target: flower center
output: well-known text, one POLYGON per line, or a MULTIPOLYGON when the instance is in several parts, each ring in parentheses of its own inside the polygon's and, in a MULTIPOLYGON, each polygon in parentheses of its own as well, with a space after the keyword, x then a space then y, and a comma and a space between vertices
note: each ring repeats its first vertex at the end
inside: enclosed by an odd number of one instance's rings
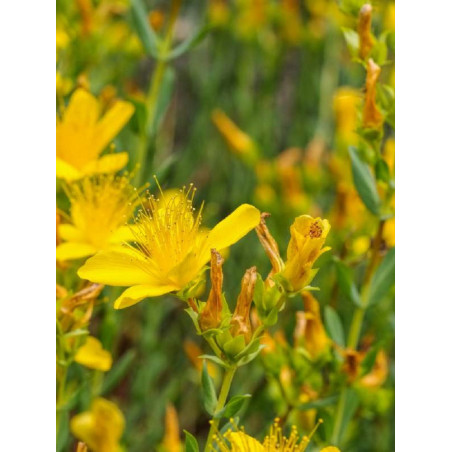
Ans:
POLYGON ((136 236, 136 246, 142 254, 151 259, 159 266, 160 270, 169 271, 182 261, 193 249, 197 243, 199 228, 201 221, 202 205, 195 217, 194 213, 193 200, 196 190, 191 183, 188 189, 184 188, 177 193, 171 194, 166 194, 160 190, 160 199, 150 195, 143 204, 142 208, 138 213, 135 222, 137 227, 136 236))
POLYGON ((309 231, 309 236, 312 238, 317 238, 321 236, 322 234, 322 228, 318 221, 313 221, 315 222, 311 223, 309 231))

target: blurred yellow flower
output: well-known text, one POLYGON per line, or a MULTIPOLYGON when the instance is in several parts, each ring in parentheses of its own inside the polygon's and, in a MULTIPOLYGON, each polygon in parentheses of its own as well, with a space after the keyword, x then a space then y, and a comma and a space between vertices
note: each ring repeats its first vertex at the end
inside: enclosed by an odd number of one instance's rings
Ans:
POLYGON ((111 355, 107 350, 103 349, 100 341, 96 338, 92 336, 88 336, 85 343, 79 348, 74 358, 76 362, 84 366, 92 369, 99 370, 105 372, 110 370, 112 363, 112 359, 111 355))
POLYGON ((66 186, 66 191, 71 202, 70 216, 71 224, 60 224, 58 228, 59 237, 65 241, 56 247, 56 260, 66 260, 82 258, 94 254, 98 251, 106 249, 119 249, 122 243, 134 239, 133 225, 126 225, 127 221, 132 217, 134 209, 139 199, 137 192, 130 184, 128 176, 117 176, 105 174, 90 176, 66 186))
POLYGON ((360 379, 359 383, 363 386, 369 388, 377 388, 383 385, 387 378, 389 370, 388 358, 384 350, 379 350, 376 357, 374 365, 371 371, 360 379))
POLYGON ((310 292, 303 293, 304 311, 297 312, 297 323, 295 333, 294 332, 296 345, 304 347, 309 353, 314 360, 327 351, 331 341, 327 335, 321 319, 319 303, 310 292))
POLYGON ((393 248, 395 245, 395 218, 393 217, 385 222, 383 229, 383 238, 388 248, 393 248))
POLYGON ((120 452, 120 447, 119 442, 123 432, 125 424, 124 418, 120 410, 114 403, 102 398, 96 398, 93 402, 90 410, 79 414, 75 416, 71 419, 70 426, 71 430, 75 437, 86 443, 89 449, 95 452, 120 452))
POLYGON ((258 157, 257 147, 252 139, 240 129, 237 126, 223 111, 217 109, 212 112, 212 120, 219 131, 229 146, 231 150, 235 153, 247 163, 254 164, 258 157))
POLYGON ((333 106, 336 118, 336 125, 339 138, 347 144, 356 144, 357 140, 357 136, 355 132, 358 124, 357 108, 362 98, 358 90, 348 87, 340 87, 336 92, 334 97, 333 106))
POLYGON ((260 212, 253 206, 246 204, 241 205, 231 214, 219 223, 211 231, 200 230, 202 208, 194 215, 193 198, 195 190, 191 184, 187 191, 184 187, 176 196, 168 198, 162 196, 160 201, 151 196, 147 200, 147 206, 139 212, 135 224, 135 231, 136 244, 120 251, 102 251, 88 260, 78 273, 81 278, 93 281, 102 281, 106 284, 116 286, 130 286, 115 302, 115 308, 126 308, 148 297, 154 297, 174 291, 179 291, 200 276, 209 260, 212 248, 222 249, 231 245, 239 240, 254 228, 260 222, 260 212))
POLYGON ((308 215, 302 215, 296 218, 290 229, 291 237, 287 251, 287 260, 281 274, 289 284, 291 290, 295 292, 301 290, 311 282, 318 270, 311 268, 319 256, 330 249, 329 247, 322 248, 324 244, 330 228, 329 220, 318 218, 313 218, 308 215))
POLYGON ((179 428, 179 422, 176 410, 172 404, 167 404, 166 408, 165 419, 165 431, 162 443, 163 449, 166 452, 181 452, 186 449, 182 449, 182 444, 180 439, 179 428))
POLYGON ((61 73, 58 70, 56 73, 56 92, 57 96, 63 97, 64 96, 69 93, 69 92, 72 88, 73 83, 71 79, 63 77, 61 73))
POLYGON ((113 139, 128 121, 134 112, 134 108, 131 103, 119 100, 100 118, 101 108, 99 101, 92 95, 83 89, 79 88, 72 94, 68 107, 64 112, 62 118, 57 118, 56 133, 56 176, 68 180, 80 179, 83 175, 98 173, 112 173, 124 167, 128 160, 128 154, 124 152, 111 154, 100 157, 101 152, 113 139))

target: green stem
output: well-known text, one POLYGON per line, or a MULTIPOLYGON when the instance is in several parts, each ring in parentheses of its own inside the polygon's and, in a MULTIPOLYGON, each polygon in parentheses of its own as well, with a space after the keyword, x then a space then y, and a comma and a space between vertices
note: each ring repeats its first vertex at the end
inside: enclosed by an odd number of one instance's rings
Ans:
POLYGON ((214 433, 218 430, 219 418, 216 418, 215 416, 224 406, 226 402, 230 389, 233 378, 237 369, 236 367, 232 367, 225 372, 222 383, 221 388, 216 407, 215 408, 214 417, 211 422, 211 426, 210 427, 204 452, 208 452, 209 450, 213 449, 212 442, 214 433))
MULTIPOLYGON (((367 308, 368 298, 371 280, 379 261, 379 253, 381 245, 385 220, 380 220, 375 238, 373 242, 371 257, 365 273, 361 290, 361 298, 362 306, 355 308, 349 332, 347 343, 347 347, 355 350, 359 342, 360 335, 365 314, 367 308)), ((333 445, 339 445, 345 408, 346 390, 345 386, 341 391, 335 417, 335 421, 332 434, 331 441, 333 445)))
POLYGON ((149 142, 153 138, 152 128, 155 118, 160 90, 167 65, 165 58, 171 48, 173 31, 178 12, 181 4, 181 0, 173 0, 171 10, 167 31, 159 53, 160 55, 153 73, 151 82, 146 100, 146 115, 143 129, 141 132, 137 153, 137 161, 139 164, 133 181, 136 186, 140 186, 144 183, 144 179, 146 172, 146 160, 149 142))
POLYGON ((59 382, 58 386, 56 406, 57 411, 56 412, 56 432, 58 438, 58 434, 61 422, 62 408, 62 404, 64 403, 65 395, 65 389, 67 374, 67 366, 64 366, 62 372, 59 382))
POLYGON ((331 442, 334 446, 334 444, 339 444, 340 440, 340 436, 343 419, 345 408, 346 391, 344 387, 341 392, 339 397, 333 430, 331 438, 331 442))

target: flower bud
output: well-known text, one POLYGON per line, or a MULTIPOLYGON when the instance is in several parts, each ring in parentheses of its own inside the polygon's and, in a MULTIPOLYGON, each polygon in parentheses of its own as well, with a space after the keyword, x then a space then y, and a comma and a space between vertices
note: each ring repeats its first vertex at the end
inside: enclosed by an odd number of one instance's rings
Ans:
POLYGON ((318 270, 311 268, 319 256, 330 249, 329 247, 322 248, 330 228, 329 222, 320 218, 313 218, 308 215, 303 215, 296 218, 290 229, 291 237, 288 247, 287 254, 287 261, 281 275, 285 279, 288 284, 288 290, 292 292, 297 292, 309 285, 318 270))
POLYGON ((319 305, 318 301, 313 296, 310 292, 306 292, 302 294, 304 303, 304 312, 297 312, 297 322, 294 335, 296 346, 303 346, 309 353, 314 360, 329 348, 330 340, 327 335, 321 319, 319 305))

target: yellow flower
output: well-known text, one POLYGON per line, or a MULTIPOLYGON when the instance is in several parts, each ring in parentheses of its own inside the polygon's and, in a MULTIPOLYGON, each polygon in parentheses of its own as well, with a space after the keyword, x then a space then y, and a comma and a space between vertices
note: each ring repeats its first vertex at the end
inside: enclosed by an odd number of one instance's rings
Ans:
POLYGON ((303 293, 304 311, 302 312, 297 312, 297 324, 295 332, 295 338, 297 345, 303 346, 309 353, 313 359, 315 359, 324 353, 328 348, 331 342, 326 333, 321 318, 319 304, 312 294, 308 292, 303 293))
POLYGON ((124 417, 118 407, 113 403, 102 398, 96 398, 93 402, 90 410, 79 414, 73 417, 70 424, 71 430, 75 437, 86 443, 89 449, 95 452, 119 452, 120 448, 119 441, 122 435, 124 429, 125 423, 124 417))
POLYGON ((66 190, 71 203, 70 218, 72 224, 60 224, 58 230, 59 235, 65 242, 56 247, 56 260, 66 260, 82 258, 94 254, 99 250, 120 248, 122 243, 134 239, 132 226, 125 224, 132 217, 134 209, 139 199, 135 189, 130 185, 128 176, 100 175, 95 175, 73 183, 67 186, 66 190))
POLYGON ((340 138, 348 144, 355 144, 357 140, 357 136, 355 132, 358 124, 357 107, 361 101, 361 97, 359 91, 349 87, 341 87, 336 91, 333 103, 333 107, 335 112, 337 131, 340 138))
MULTIPOLYGON (((217 444, 221 452, 304 452, 308 446, 313 435, 318 427, 324 421, 320 420, 308 436, 300 436, 295 426, 292 427, 289 437, 284 436, 282 429, 279 423, 279 419, 276 419, 270 429, 270 431, 262 443, 250 436, 246 434, 243 428, 239 430, 231 419, 235 431, 229 430, 223 435, 218 433, 215 438, 217 444)), ((322 449, 320 452, 341 452, 337 448, 330 446, 322 449)))
POLYGON ((86 341, 78 350, 74 358, 76 362, 82 365, 92 369, 99 370, 105 372, 110 370, 112 363, 112 359, 111 355, 108 351, 103 349, 100 341, 96 338, 92 336, 88 336, 86 341))
POLYGON ((385 222, 384 224, 383 231, 383 238, 388 248, 391 248, 395 246, 395 218, 393 217, 385 222))
POLYGON ((186 448, 182 449, 182 444, 180 439, 179 428, 179 422, 176 410, 172 404, 167 404, 166 408, 165 419, 165 432, 164 437, 162 442, 163 450, 166 452, 180 452, 186 448))
POLYGON ((56 95, 62 97, 69 93, 69 92, 72 88, 72 80, 68 78, 63 77, 61 73, 58 71, 56 71, 56 95))
POLYGON ((148 197, 146 207, 139 212, 135 224, 135 246, 130 246, 119 251, 102 251, 90 258, 78 272, 80 277, 92 281, 102 281, 106 284, 116 286, 130 286, 115 302, 115 309, 128 307, 148 297, 154 297, 167 293, 180 290, 199 277, 210 257, 212 248, 223 249, 238 241, 260 223, 260 213, 254 206, 243 204, 210 231, 200 230, 202 208, 195 215, 193 205, 194 190, 191 184, 188 190, 182 189, 179 194, 170 198, 164 197, 159 201, 152 197, 148 197))
POLYGON ((330 249, 329 247, 322 248, 331 226, 327 219, 313 218, 308 215, 302 215, 296 218, 290 229, 291 237, 287 251, 287 260, 281 274, 289 284, 292 291, 297 291, 301 290, 311 282, 317 272, 317 269, 312 269, 313 264, 319 256, 330 249))
POLYGON ((222 111, 217 109, 212 112, 212 120, 232 151, 237 155, 243 159, 246 163, 253 164, 255 163, 258 157, 258 153, 256 145, 250 137, 237 127, 237 125, 222 111))
POLYGON ((128 160, 128 154, 123 152, 106 155, 99 158, 101 152, 113 139, 128 121, 134 112, 134 108, 131 103, 119 100, 100 118, 100 104, 94 96, 80 88, 75 91, 71 97, 69 104, 61 119, 57 117, 56 134, 56 176, 68 180, 80 179, 84 175, 96 173, 112 173, 124 167, 128 160))

